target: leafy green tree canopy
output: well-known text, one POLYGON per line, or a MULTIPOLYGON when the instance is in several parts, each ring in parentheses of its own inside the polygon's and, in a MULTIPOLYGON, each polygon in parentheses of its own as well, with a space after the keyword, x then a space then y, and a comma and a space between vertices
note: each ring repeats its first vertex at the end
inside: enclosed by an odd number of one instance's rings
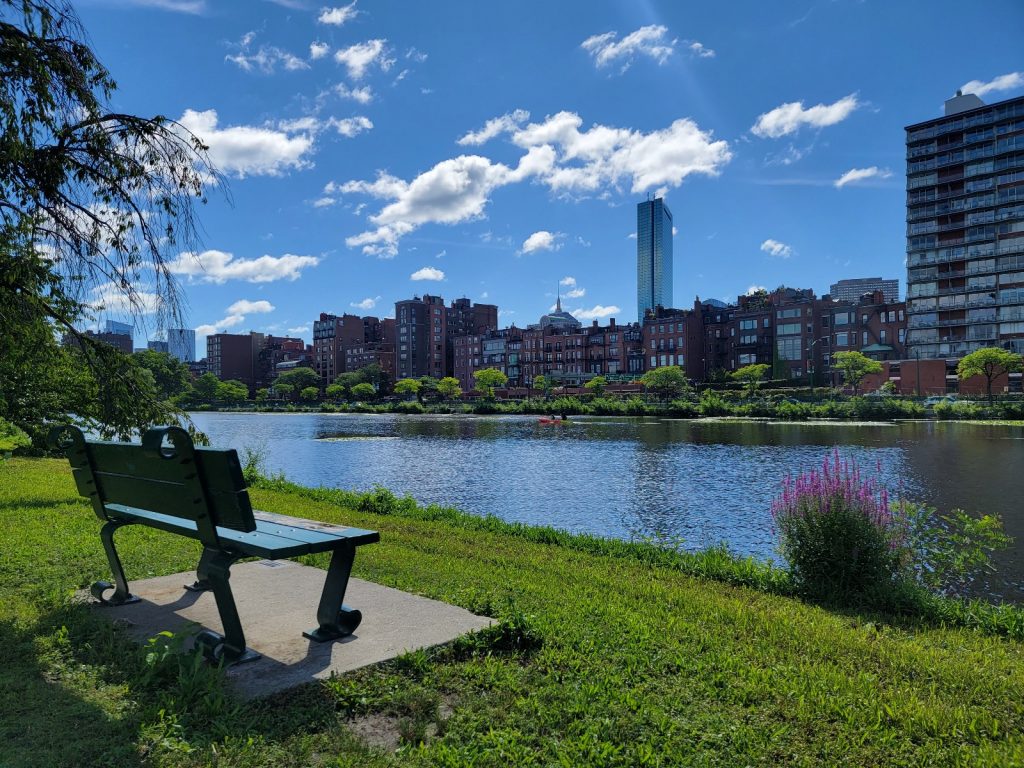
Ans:
POLYGON ((420 379, 404 378, 395 382, 394 389, 395 394, 417 396, 422 386, 420 379))
POLYGON ((596 397, 601 397, 603 394, 607 386, 607 378, 599 375, 592 378, 585 383, 584 387, 592 393, 596 397))
POLYGON ((291 370, 283 372, 279 375, 275 381, 275 387, 279 384, 286 384, 292 386, 296 391, 300 391, 305 388, 310 387, 316 387, 318 390, 321 382, 320 377, 313 369, 306 367, 298 367, 291 370))
POLYGON ((751 364, 742 367, 731 373, 732 378, 743 383, 748 396, 753 396, 757 391, 761 382, 765 377, 771 367, 767 364, 751 364))
POLYGON ((135 361, 152 374, 158 395, 164 399, 169 399, 183 395, 190 391, 192 379, 187 365, 167 353, 150 350, 142 350, 134 354, 135 361))
POLYGON ((844 351, 835 353, 832 358, 832 367, 842 373, 844 382, 852 387, 854 395, 858 393, 860 384, 867 375, 882 373, 883 368, 881 364, 858 351, 844 351))
POLYGON ((300 392, 301 399, 308 402, 316 401, 319 397, 319 389, 316 387, 305 387, 300 392))
POLYGON ((508 376, 503 372, 498 369, 492 368, 488 368, 475 371, 473 375, 477 388, 483 392, 486 398, 490 399, 494 397, 494 389, 504 387, 508 381, 508 376))
POLYGON ((998 376, 1021 370, 1024 363, 1021 355, 999 348, 984 348, 968 354, 959 361, 957 368, 958 377, 962 381, 975 376, 983 376, 986 381, 987 396, 990 404, 993 400, 992 384, 998 376))
POLYGON ((361 382, 352 387, 351 394, 352 398, 359 401, 366 401, 375 399, 377 392, 369 382, 361 382))
POLYGON ((453 377, 442 377, 437 384, 437 392, 444 400, 452 400, 461 397, 462 391, 459 381, 453 377))
POLYGON ((689 383, 682 369, 678 366, 673 365, 656 368, 646 372, 640 379, 641 384, 648 390, 656 394, 660 399, 669 400, 677 398, 689 389, 689 383))

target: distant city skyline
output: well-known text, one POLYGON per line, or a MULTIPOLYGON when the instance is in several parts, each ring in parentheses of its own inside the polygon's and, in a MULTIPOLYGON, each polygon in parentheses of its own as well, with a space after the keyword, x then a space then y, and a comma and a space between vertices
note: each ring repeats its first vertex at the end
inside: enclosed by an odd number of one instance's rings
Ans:
MULTIPOLYGON (((670 3, 411 4, 398 11, 359 0, 333 15, 311 2, 79 0, 75 5, 99 57, 119 85, 112 105, 119 111, 174 118, 204 140, 231 185, 231 204, 212 189, 209 203, 198 210, 205 238, 199 262, 173 254, 169 268, 182 281, 188 324, 201 338, 213 331, 253 331, 310 338, 318 312, 389 315, 394 302, 422 291, 498 304, 504 324, 537 318, 555 304, 554 283, 562 281, 562 307, 583 322, 635 316, 634 206, 651 194, 667 201, 678 227, 672 303, 688 305, 694 297, 725 299, 761 286, 795 285, 823 292, 837 279, 867 275, 905 278, 904 126, 941 115, 942 103, 959 88, 991 102, 1024 94, 1019 41, 1024 5, 1006 0, 964 10, 958 3, 742 2, 728 8, 670 3), (907 56, 908 30, 944 56, 907 56)), ((109 302, 98 319, 124 320, 124 309, 102 285, 92 299, 109 302)), ((154 337, 157 314, 145 314, 135 332, 137 347, 154 337)))

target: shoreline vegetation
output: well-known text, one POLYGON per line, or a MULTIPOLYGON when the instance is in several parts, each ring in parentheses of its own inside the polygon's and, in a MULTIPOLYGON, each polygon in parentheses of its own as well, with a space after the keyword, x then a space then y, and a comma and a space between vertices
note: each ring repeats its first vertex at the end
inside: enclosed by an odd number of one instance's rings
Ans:
MULTIPOLYGON (((397 497, 382 488, 366 493, 305 487, 261 474, 255 461, 246 469, 255 506, 272 511, 379 529, 383 540, 357 561, 355 576, 453 603, 500 620, 495 629, 251 704, 233 700, 221 672, 180 651, 181 637, 156 638, 145 646, 134 645, 98 611, 73 601, 73 592, 106 573, 95 519, 63 460, 16 458, 0 464, 0 530, 7 554, 0 567, 0 641, 5 663, 0 666, 0 764, 12 765, 300 766, 319 762, 335 765, 566 765, 776 764, 995 765, 1024 761, 1024 610, 907 589, 894 593, 889 603, 835 605, 802 598, 787 571, 715 548, 691 554, 646 541, 621 541, 508 522, 397 497)), ((193 542, 153 531, 125 529, 121 552, 131 579, 192 570, 199 554, 193 542)), ((302 559, 323 569, 323 557, 302 559)))
POLYGON ((515 400, 488 400, 422 403, 415 400, 299 403, 267 401, 244 401, 217 403, 192 403, 181 406, 192 412, 403 414, 471 415, 602 416, 650 416, 685 419, 732 417, 740 419, 765 419, 800 422, 810 421, 855 422, 865 421, 924 420, 1004 423, 1012 425, 1024 424, 1024 400, 1001 400, 990 406, 983 401, 965 400, 938 403, 926 408, 921 402, 910 399, 865 396, 810 400, 791 397, 755 399, 743 399, 708 390, 701 397, 685 398, 662 402, 638 396, 593 398, 569 396, 515 400))

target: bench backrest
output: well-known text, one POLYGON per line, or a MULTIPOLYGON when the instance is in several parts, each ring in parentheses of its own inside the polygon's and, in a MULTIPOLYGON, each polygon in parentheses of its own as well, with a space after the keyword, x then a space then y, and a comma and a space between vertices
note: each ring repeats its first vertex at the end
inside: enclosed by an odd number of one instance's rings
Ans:
POLYGON ((203 542, 216 543, 216 526, 247 532, 255 530, 256 524, 236 450, 196 448, 187 432, 178 427, 161 427, 146 431, 141 444, 108 442, 87 440, 78 428, 67 426, 54 428, 50 434, 50 445, 65 448, 80 494, 92 500, 97 515, 107 520, 107 505, 122 505, 195 521, 203 542))

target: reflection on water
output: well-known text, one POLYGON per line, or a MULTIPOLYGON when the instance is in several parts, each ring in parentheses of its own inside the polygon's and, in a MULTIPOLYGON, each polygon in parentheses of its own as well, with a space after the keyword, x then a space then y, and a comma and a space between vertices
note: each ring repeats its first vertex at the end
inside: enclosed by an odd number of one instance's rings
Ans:
POLYGON ((724 541, 734 552, 768 559, 774 555, 774 538, 768 511, 782 477, 819 464, 834 445, 865 467, 879 468, 886 483, 908 497, 947 511, 958 506, 972 512, 999 512, 1016 544, 999 558, 999 578, 989 586, 1010 599, 1024 601, 1024 427, 925 422, 863 425, 608 418, 577 418, 569 425, 543 426, 533 417, 458 417, 330 414, 258 414, 197 413, 192 416, 216 447, 263 448, 270 472, 282 472, 295 483, 364 490, 380 485, 423 502, 450 505, 478 514, 492 513, 505 519, 623 538, 658 537, 695 549, 724 541))

